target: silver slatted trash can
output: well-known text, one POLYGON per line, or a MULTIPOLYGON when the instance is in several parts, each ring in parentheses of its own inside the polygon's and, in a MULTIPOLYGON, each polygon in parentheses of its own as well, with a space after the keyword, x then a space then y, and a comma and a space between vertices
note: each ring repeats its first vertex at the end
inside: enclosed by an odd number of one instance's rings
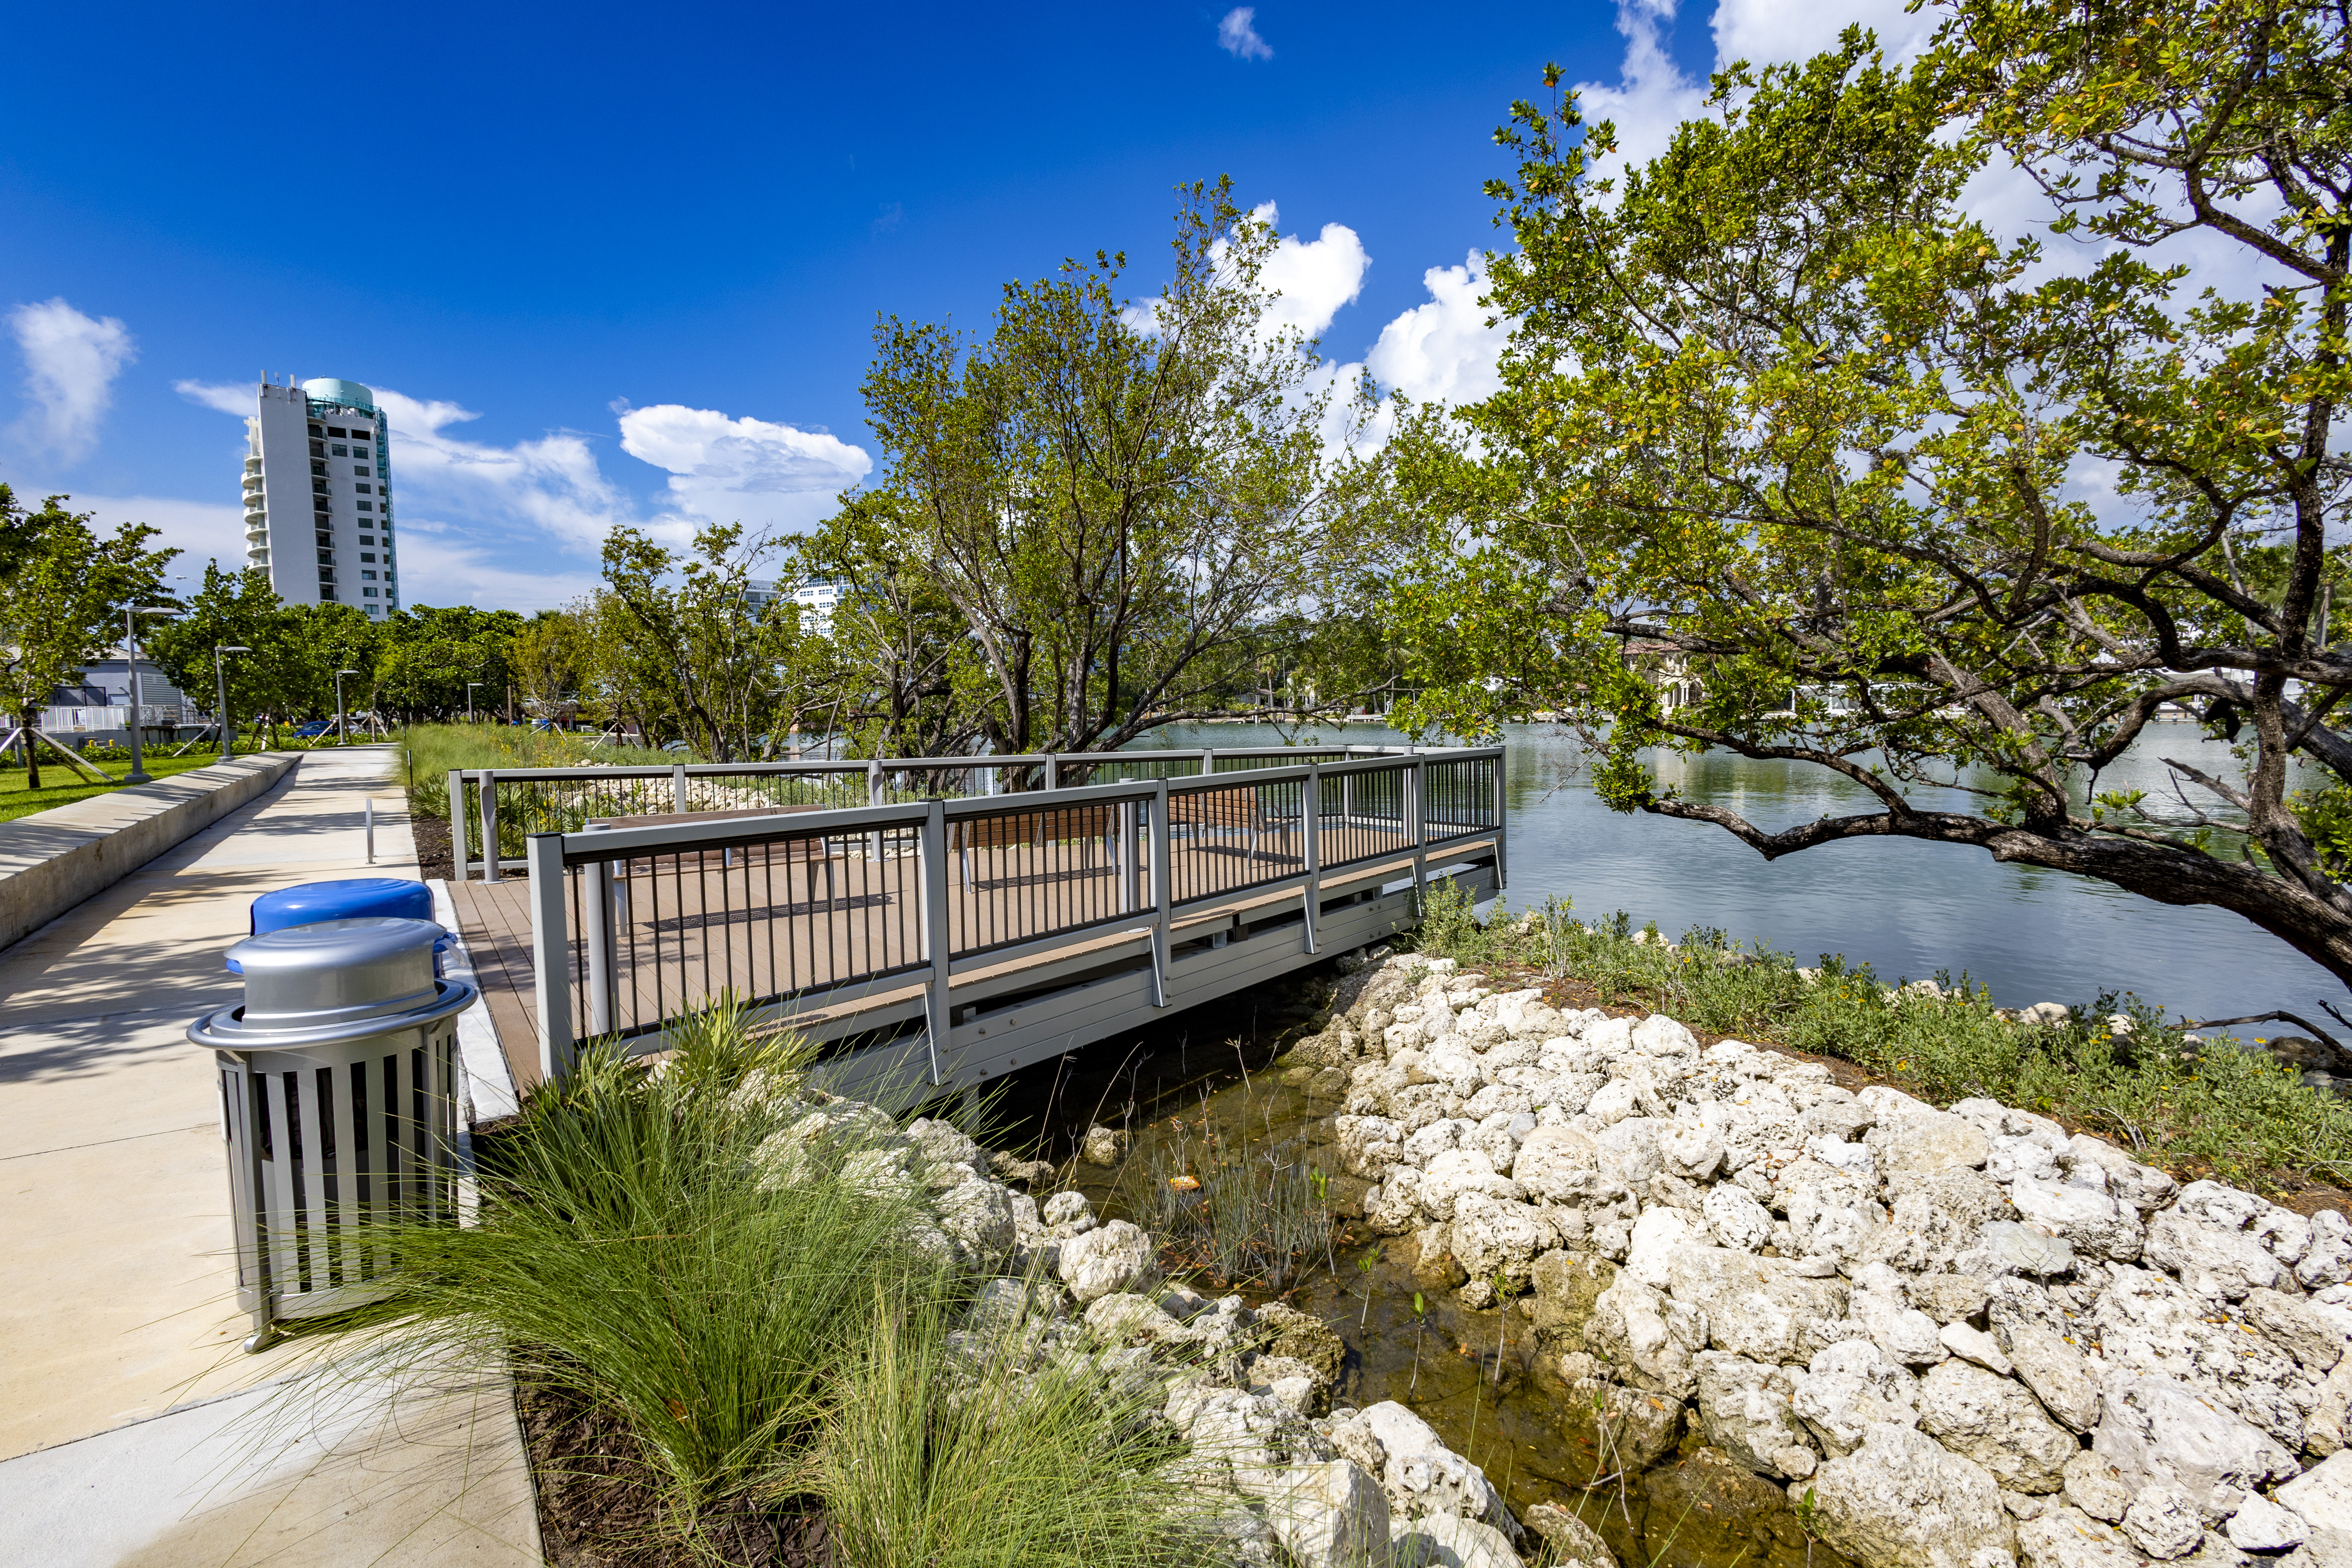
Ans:
POLYGON ((245 1004, 203 1016, 188 1027, 189 1039, 215 1049, 222 1093, 241 1306, 254 1315, 248 1351, 268 1345, 275 1321, 341 1311, 384 1295, 385 1257, 349 1238, 363 1224, 455 1221, 457 1017, 477 995, 469 984, 434 976, 434 945, 444 931, 431 921, 378 917, 331 921, 278 930, 240 942, 228 955, 245 977, 245 1004))

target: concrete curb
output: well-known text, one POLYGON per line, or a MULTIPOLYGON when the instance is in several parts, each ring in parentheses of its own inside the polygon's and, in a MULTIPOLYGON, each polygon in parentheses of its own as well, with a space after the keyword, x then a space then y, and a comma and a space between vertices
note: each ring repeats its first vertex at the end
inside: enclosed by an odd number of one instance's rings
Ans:
POLYGON ((0 824, 0 947, 16 942, 269 789, 294 766, 297 753, 240 757, 0 824))

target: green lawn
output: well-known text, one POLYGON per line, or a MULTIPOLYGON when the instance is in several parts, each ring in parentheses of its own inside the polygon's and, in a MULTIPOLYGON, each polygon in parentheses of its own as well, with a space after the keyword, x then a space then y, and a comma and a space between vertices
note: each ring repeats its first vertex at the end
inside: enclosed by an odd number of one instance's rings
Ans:
MULTIPOLYGON (((122 787, 119 782, 101 786, 78 770, 49 754, 41 763, 42 789, 27 791, 26 771, 21 765, 0 769, 0 822, 23 816, 122 787)), ((145 760, 148 773, 159 778, 216 762, 216 752, 209 748, 191 752, 184 757, 172 758, 168 751, 150 752, 145 760)), ((118 782, 131 771, 127 761, 92 763, 118 782)))

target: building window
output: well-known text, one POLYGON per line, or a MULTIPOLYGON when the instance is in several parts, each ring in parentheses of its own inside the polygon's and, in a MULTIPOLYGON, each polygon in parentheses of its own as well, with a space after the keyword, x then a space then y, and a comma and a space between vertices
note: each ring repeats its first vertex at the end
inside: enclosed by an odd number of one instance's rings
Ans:
POLYGON ((329 426, 326 432, 330 437, 341 438, 346 437, 347 433, 345 428, 329 426))
POLYGON ((312 423, 308 426, 309 435, 314 437, 322 436, 324 432, 320 425, 312 423))
POLYGON ((312 457, 323 458, 328 455, 325 442, 313 440, 309 443, 312 457))
POLYGON ((317 552, 319 563, 323 566, 331 566, 333 558, 331 550, 321 549, 317 552))
MULTIPOLYGON (((365 483, 360 483, 355 485, 356 492, 362 495, 373 494, 372 485, 365 483)), ((358 472, 363 474, 368 471, 364 469, 359 469, 358 472)))
POLYGON ((349 449, 345 445, 338 444, 331 447, 332 456, 341 457, 348 456, 349 449))
MULTIPOLYGON (((369 468, 354 465, 354 474, 359 477, 363 478, 371 477, 371 471, 369 468)), ((362 490, 367 487, 362 487, 362 490)))
POLYGON ((371 587, 363 587, 362 592, 364 596, 374 597, 377 594, 377 589, 371 587))
POLYGON ((359 542, 362 545, 373 545, 375 542, 373 536, 367 534, 360 535, 359 542))
MULTIPOLYGON (((373 504, 369 500, 359 500, 355 504, 357 510, 367 511, 372 510, 373 504)), ((361 487, 363 490, 366 487, 361 487)))
POLYGON ((376 574, 373 570, 362 570, 361 574, 362 579, 372 582, 375 580, 376 574))
POLYGON ((360 560, 363 563, 373 563, 377 558, 373 552, 362 551, 360 555, 360 560))
POLYGON ((320 600, 331 602, 336 596, 333 586, 322 583, 320 588, 320 600))

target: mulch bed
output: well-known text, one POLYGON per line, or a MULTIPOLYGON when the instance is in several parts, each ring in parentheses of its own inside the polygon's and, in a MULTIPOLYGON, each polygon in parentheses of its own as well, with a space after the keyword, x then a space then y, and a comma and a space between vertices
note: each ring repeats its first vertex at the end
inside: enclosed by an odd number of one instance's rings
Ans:
POLYGON ((426 815, 411 815, 411 828, 418 859, 420 879, 454 879, 454 863, 450 828, 446 817, 426 815))
POLYGON ((658 1494, 633 1440, 620 1418, 541 1380, 517 1378, 518 1408, 533 1478, 543 1553, 553 1568, 708 1568, 713 1561, 744 1568, 835 1568, 822 1514, 745 1504, 711 1522, 698 1550, 665 1532, 658 1494))
MULTIPOLYGON (((1464 966, 1493 975, 1496 990, 1541 987, 1548 1004, 1563 1010, 1600 1007, 1612 1016, 1644 1017, 1652 1009, 1604 1003, 1596 988, 1581 980, 1559 980, 1507 963, 1464 966)), ((2279 1205, 2308 1216, 2324 1208, 2336 1208, 2352 1219, 2352 1198, 2344 1187, 2294 1171, 2265 1167, 2255 1174, 2256 1190, 2279 1205)), ((1752 1045, 1825 1068, 1834 1084, 1853 1091, 1874 1085, 1906 1089, 1899 1080, 1874 1076, 1847 1059, 1765 1041, 1748 1041, 1752 1045)), ((2147 1161, 2184 1183, 2210 1178, 2236 1186, 2242 1180, 2225 1176, 2202 1161, 2156 1156, 2147 1161)), ((2061 1124, 2070 1134, 2083 1131, 2113 1142, 2102 1129, 2070 1122, 2063 1116, 2036 1111, 2061 1124)), ((1717 1035, 1686 1025, 1704 1048, 1735 1037, 1717 1035)))

